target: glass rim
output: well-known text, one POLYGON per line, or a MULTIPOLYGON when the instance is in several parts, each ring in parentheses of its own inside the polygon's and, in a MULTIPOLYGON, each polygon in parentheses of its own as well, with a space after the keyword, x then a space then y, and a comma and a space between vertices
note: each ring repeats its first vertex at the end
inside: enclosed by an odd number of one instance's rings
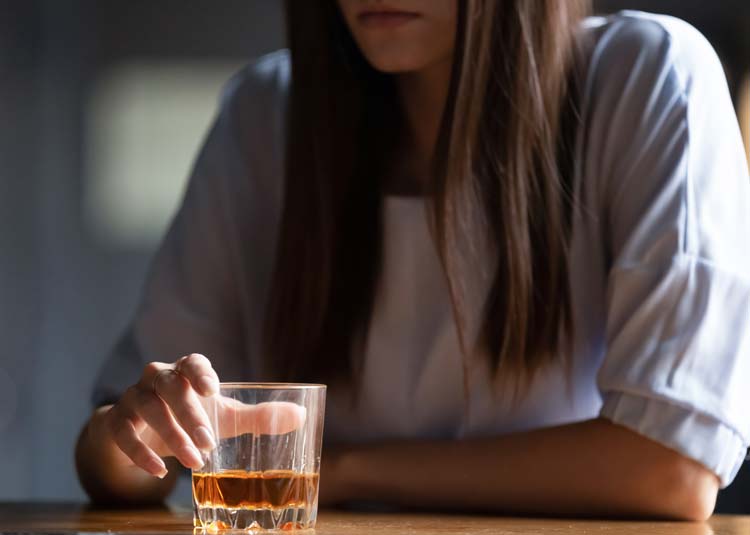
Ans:
POLYGON ((220 389, 246 389, 248 390, 255 389, 286 390, 327 389, 327 385, 324 384, 308 383, 274 382, 219 382, 220 389))

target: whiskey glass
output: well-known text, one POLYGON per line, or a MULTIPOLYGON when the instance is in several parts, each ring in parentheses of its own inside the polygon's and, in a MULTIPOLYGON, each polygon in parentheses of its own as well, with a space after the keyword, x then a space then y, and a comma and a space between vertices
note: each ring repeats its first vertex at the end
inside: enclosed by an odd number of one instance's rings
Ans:
POLYGON ((326 389, 325 385, 286 383, 221 383, 219 393, 203 401, 217 442, 217 447, 204 455, 205 466, 192 472, 195 529, 209 532, 307 529, 314 528, 317 517, 318 491, 326 389))

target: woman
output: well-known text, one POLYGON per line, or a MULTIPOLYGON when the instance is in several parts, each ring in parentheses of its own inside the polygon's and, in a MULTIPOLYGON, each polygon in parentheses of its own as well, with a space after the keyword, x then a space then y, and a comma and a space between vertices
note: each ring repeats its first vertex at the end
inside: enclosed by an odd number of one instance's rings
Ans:
POLYGON ((199 398, 215 393, 218 380, 313 380, 330 384, 321 498, 324 505, 349 500, 376 500, 405 505, 555 514, 621 515, 703 519, 711 514, 718 488, 732 481, 748 447, 747 395, 741 385, 750 378, 750 336, 744 328, 750 307, 750 255, 744 241, 750 230, 750 192, 738 128, 719 61, 701 35, 680 20, 631 12, 604 19, 585 19, 585 1, 339 0, 335 3, 288 2, 290 50, 268 55, 239 74, 227 88, 221 112, 198 161, 183 204, 156 259, 135 322, 102 372, 94 398, 98 407, 81 436, 77 450, 79 476, 92 498, 134 501, 162 500, 174 484, 175 458, 186 467, 201 465, 199 450, 213 445, 199 398))

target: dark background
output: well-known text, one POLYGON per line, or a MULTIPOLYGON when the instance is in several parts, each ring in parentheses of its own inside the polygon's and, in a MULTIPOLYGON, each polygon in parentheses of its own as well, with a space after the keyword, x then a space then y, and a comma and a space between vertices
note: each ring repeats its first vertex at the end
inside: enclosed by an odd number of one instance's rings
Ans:
MULTIPOLYGON (((174 160, 187 170, 217 99, 221 81, 251 58, 284 46, 281 1, 271 0, 0 0, 0 291, 0 500, 78 500, 84 497, 75 478, 72 456, 74 440, 90 409, 88 397, 97 368, 134 309, 150 257, 181 190, 184 177, 173 170, 148 176, 142 169, 160 169, 174 160), (163 152, 138 146, 123 154, 116 152, 140 135, 183 140, 163 152), (168 93, 182 79, 207 81, 204 91, 174 99, 168 93), (134 109, 127 119, 102 112, 101 102, 112 103, 114 98, 122 110, 134 109), (175 120, 166 122, 157 113, 162 105, 173 112, 175 120), (146 196, 125 199, 119 187, 146 196), (167 199, 151 207, 150 198, 167 199), (104 163, 91 157, 102 154, 104 163)), ((750 2, 735 0, 650 0, 601 0, 597 8, 608 12, 624 7, 674 13, 692 22, 707 34, 723 58, 738 104, 742 79, 750 72, 750 2)), ((750 483, 743 476, 720 501, 721 510, 750 510, 750 483)))

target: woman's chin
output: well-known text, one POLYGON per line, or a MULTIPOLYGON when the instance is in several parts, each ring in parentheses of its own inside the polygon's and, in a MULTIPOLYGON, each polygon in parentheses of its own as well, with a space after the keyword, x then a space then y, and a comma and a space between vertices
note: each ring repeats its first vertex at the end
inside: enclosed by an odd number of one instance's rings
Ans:
POLYGON ((412 57, 402 54, 397 56, 380 56, 374 57, 371 55, 367 57, 369 64, 376 70, 385 74, 403 74, 424 71, 434 64, 439 63, 441 58, 427 57, 429 58, 419 57, 412 57))
POLYGON ((428 64, 427 62, 411 61, 406 60, 403 58, 385 58, 369 59, 370 65, 377 71, 387 74, 402 74, 412 72, 417 72, 423 69, 428 64))

